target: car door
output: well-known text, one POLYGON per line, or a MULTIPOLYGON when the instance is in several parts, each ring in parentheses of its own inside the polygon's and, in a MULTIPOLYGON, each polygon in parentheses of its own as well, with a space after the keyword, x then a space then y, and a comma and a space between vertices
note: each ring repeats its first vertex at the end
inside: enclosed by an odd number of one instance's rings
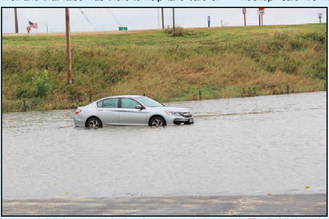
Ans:
POLYGON ((147 112, 146 109, 136 109, 135 106, 138 105, 142 105, 136 101, 130 98, 121 98, 120 118, 120 123, 124 125, 145 125, 146 123, 147 112))
POLYGON ((120 122, 120 117, 118 105, 119 101, 119 98, 108 98, 101 101, 97 102, 97 110, 98 116, 104 124, 108 125, 119 124, 120 122))

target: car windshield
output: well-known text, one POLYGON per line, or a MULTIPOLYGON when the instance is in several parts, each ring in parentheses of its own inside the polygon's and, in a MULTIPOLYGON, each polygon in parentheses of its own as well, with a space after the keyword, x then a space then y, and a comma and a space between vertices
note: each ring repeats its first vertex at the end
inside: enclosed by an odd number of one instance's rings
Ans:
POLYGON ((146 97, 136 97, 136 99, 146 106, 149 107, 161 107, 164 105, 150 98, 146 97))

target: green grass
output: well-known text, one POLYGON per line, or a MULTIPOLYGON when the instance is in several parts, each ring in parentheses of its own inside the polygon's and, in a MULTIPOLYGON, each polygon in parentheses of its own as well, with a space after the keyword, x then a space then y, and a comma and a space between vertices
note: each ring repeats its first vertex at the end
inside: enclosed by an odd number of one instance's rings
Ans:
POLYGON ((199 99, 199 91, 203 99, 279 94, 290 92, 320 91, 325 89, 326 77, 326 24, 314 24, 310 25, 280 26, 228 27, 224 28, 180 29, 175 34, 157 31, 151 32, 127 34, 72 35, 73 70, 74 84, 66 85, 66 51, 65 36, 21 36, 3 37, 2 88, 3 111, 43 110, 72 108, 102 97, 119 94, 145 94, 160 101, 187 100, 199 99))

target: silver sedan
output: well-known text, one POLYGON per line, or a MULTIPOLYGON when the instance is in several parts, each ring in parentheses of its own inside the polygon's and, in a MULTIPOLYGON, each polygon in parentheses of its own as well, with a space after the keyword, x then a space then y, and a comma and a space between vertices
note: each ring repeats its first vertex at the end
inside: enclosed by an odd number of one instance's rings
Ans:
POLYGON ((163 126, 177 124, 194 124, 194 119, 190 111, 186 109, 182 108, 167 107, 160 103, 148 97, 136 95, 124 95, 122 96, 113 96, 100 99, 86 106, 78 107, 75 112, 74 121, 75 126, 90 127, 102 127, 108 125, 138 125, 163 126))

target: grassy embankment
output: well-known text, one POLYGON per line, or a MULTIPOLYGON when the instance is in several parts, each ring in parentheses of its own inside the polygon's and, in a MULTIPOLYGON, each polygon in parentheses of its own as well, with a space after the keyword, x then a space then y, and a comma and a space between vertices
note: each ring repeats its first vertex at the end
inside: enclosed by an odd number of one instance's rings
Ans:
POLYGON ((183 36, 174 37, 170 34, 160 31, 129 34, 115 34, 76 35, 72 36, 72 44, 74 84, 66 85, 66 63, 65 36, 25 36, 3 37, 2 88, 2 108, 3 112, 30 110, 41 110, 73 108, 88 103, 91 98, 95 100, 102 97, 119 94, 145 94, 160 101, 193 100, 199 99, 199 90, 203 99, 279 94, 290 92, 325 91, 326 75, 326 24, 321 24, 290 26, 236 27, 183 30, 183 36))

